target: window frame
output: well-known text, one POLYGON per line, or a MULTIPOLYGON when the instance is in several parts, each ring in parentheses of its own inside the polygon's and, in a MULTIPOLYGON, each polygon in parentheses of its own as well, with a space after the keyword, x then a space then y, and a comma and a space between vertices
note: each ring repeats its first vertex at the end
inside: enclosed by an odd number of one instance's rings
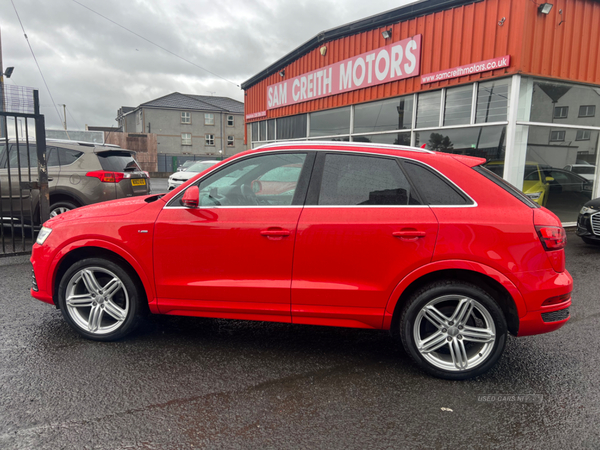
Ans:
POLYGON ((215 124, 215 122, 214 113, 204 113, 204 125, 207 126, 214 126, 215 124))
POLYGON ((225 144, 229 147, 235 147, 235 136, 231 135, 228 135, 227 138, 227 144, 225 144))
POLYGON ((575 140, 578 141, 587 141, 591 140, 591 130, 584 129, 580 129, 576 131, 576 136, 575 140), (586 134, 587 132, 587 136, 586 138, 586 134))
POLYGON ((596 105, 580 105, 579 110, 578 117, 581 118, 588 118, 595 117, 596 107, 596 105), (582 114, 582 108, 586 108, 586 114, 582 114), (592 110, 592 114, 587 114, 587 113, 590 109, 592 110))
POLYGON ((556 119, 564 119, 568 118, 568 116, 569 106, 555 106, 554 109, 553 114, 553 118, 556 119), (557 111, 561 111, 560 112, 564 111, 565 113, 564 115, 560 114, 561 115, 557 115, 557 111))
POLYGON ((235 119, 234 115, 227 115, 226 122, 227 120, 227 126, 230 127, 234 127, 235 125, 235 119))
POLYGON ((187 111, 182 111, 180 117, 181 123, 184 124, 191 124, 191 112, 187 111))
POLYGON ((550 133, 549 142, 564 142, 566 137, 566 130, 550 130, 550 133), (554 133, 559 133, 555 139, 554 137, 554 133), (560 137, 560 133, 562 133, 562 138, 560 137))
POLYGON ((191 146, 192 144, 192 134, 190 133, 181 133, 181 145, 184 146, 191 146), (188 139, 186 136, 189 136, 189 141, 188 139))
POLYGON ((205 146, 209 146, 214 147, 215 145, 215 135, 212 133, 206 133, 205 136, 205 146))

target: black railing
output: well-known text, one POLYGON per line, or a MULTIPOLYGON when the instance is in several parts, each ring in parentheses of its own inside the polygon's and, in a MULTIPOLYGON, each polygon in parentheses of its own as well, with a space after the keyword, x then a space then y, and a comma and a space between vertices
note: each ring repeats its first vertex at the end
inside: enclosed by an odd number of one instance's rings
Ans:
POLYGON ((17 86, 8 86, 0 84, 0 257, 31 253, 30 252, 40 226, 49 218, 49 200, 44 116, 40 114, 38 91, 17 86))

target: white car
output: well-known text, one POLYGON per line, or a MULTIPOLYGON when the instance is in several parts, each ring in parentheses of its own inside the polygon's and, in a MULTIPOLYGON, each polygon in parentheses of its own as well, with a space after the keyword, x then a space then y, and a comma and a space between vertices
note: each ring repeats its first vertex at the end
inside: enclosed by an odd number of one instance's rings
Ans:
POLYGON ((204 161, 198 161, 190 166, 185 170, 176 172, 171 175, 168 180, 168 189, 169 191, 174 189, 190 179, 191 178, 216 164, 221 161, 215 160, 206 160, 204 161))
POLYGON ((572 164, 564 167, 564 171, 565 170, 571 171, 592 182, 595 180, 595 176, 596 166, 589 164, 572 164))

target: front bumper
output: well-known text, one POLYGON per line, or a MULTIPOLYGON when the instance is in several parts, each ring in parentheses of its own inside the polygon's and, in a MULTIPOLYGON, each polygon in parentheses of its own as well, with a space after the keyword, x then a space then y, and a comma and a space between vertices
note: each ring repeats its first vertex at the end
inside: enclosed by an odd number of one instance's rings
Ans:
POLYGON ((584 237, 588 239, 593 240, 600 242, 600 212, 595 212, 591 213, 587 213, 579 215, 577 223, 577 228, 576 232, 577 236, 584 237))

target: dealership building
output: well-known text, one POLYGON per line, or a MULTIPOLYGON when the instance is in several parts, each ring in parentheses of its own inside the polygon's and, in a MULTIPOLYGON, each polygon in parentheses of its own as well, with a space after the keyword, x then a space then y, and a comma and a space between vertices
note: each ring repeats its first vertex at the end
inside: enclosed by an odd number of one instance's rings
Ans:
POLYGON ((269 142, 299 140, 355 141, 424 147, 431 150, 476 156, 487 159, 486 166, 522 190, 531 198, 556 213, 565 225, 573 225, 584 202, 600 195, 598 163, 600 118, 600 2, 591 0, 555 0, 551 3, 529 0, 425 0, 322 32, 244 83, 247 146, 254 148, 269 142))

